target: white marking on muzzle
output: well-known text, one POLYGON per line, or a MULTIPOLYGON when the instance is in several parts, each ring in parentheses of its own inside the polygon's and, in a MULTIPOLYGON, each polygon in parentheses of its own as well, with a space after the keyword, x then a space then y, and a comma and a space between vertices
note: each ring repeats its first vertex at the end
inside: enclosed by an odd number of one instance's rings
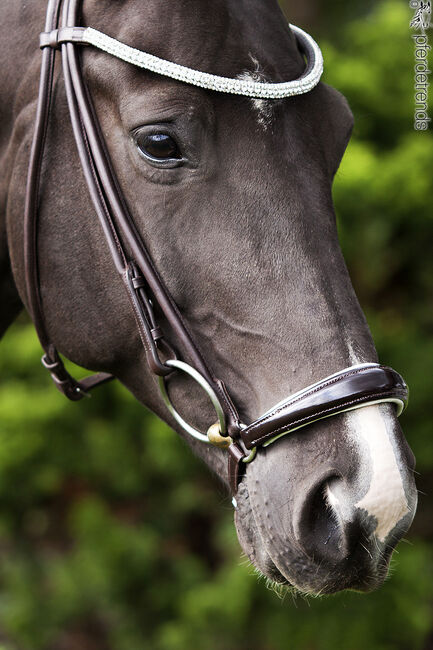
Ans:
POLYGON ((382 415, 378 406, 370 406, 351 412, 347 416, 350 429, 355 437, 356 441, 363 440, 367 445, 371 463, 371 479, 368 491, 354 506, 363 509, 369 514, 374 516, 377 522, 376 535, 380 541, 384 542, 388 534, 409 511, 403 483, 395 451, 390 440, 393 429, 393 424, 387 417, 382 415))

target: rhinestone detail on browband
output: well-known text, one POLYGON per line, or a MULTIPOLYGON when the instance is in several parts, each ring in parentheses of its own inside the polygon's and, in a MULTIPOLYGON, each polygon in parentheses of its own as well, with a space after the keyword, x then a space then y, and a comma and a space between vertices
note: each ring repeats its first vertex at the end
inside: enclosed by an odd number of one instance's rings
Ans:
POLYGON ((122 60, 136 66, 183 82, 214 91, 240 95, 257 98, 276 99, 307 93, 317 85, 323 72, 323 58, 320 48, 311 36, 298 27, 290 25, 292 31, 304 41, 314 55, 314 59, 310 64, 311 70, 299 79, 280 83, 267 83, 223 77, 199 71, 162 59, 150 54, 131 47, 91 27, 85 28, 80 40, 122 60))

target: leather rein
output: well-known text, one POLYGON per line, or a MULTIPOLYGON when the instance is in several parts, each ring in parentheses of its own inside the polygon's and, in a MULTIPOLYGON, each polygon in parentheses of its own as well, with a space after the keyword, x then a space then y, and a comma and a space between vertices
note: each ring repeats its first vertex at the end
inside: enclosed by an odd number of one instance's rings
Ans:
POLYGON ((90 390, 114 378, 108 373, 98 373, 78 381, 69 374, 46 329, 40 288, 37 246, 41 171, 52 101, 55 55, 60 48, 69 114, 82 168, 91 198, 115 267, 123 281, 141 339, 149 368, 158 379, 163 399, 175 419, 184 431, 198 439, 228 449, 228 479, 234 496, 246 465, 253 460, 258 446, 267 446, 281 436, 333 415, 374 403, 394 402, 399 416, 407 404, 408 390, 403 378, 393 369, 374 363, 361 364, 344 369, 288 397, 248 426, 243 424, 223 382, 215 376, 194 341, 188 326, 159 274, 131 217, 111 162, 91 99, 83 78, 79 48, 85 44, 103 49, 111 55, 161 74, 216 91, 249 96, 284 97, 307 92, 318 83, 322 69, 320 50, 311 37, 293 26, 298 45, 307 59, 307 67, 300 79, 282 84, 267 84, 244 82, 202 73, 167 62, 129 47, 95 30, 77 26, 80 0, 49 0, 44 31, 40 39, 42 58, 35 124, 30 156, 25 199, 24 236, 27 305, 44 352, 42 363, 48 369, 57 388, 70 399, 76 401, 88 395, 90 390), (218 419, 204 435, 185 421, 171 403, 166 379, 172 372, 184 372, 194 379, 205 392, 215 408, 218 419), (170 325, 176 345, 166 340, 153 305, 158 307, 170 325), (188 363, 178 358, 177 350, 187 359, 188 363))

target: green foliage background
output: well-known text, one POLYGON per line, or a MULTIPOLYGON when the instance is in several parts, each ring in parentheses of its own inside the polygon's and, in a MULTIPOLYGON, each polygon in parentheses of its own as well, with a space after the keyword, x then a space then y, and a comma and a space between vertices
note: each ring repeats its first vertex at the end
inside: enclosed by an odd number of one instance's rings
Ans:
MULTIPOLYGON (((143 409, 118 385, 107 386, 83 404, 70 404, 54 390, 39 363, 40 350, 31 326, 23 321, 12 326, 0 348, 0 650, 184 650, 195 647, 210 650, 364 650, 426 650, 433 647, 433 518, 430 497, 421 494, 419 513, 407 540, 401 543, 392 563, 392 577, 379 592, 367 596, 348 593, 316 600, 280 599, 261 584, 241 556, 232 521, 231 501, 207 471, 172 432, 143 409)), ((326 65, 325 80, 347 96, 357 119, 354 136, 336 178, 334 193, 342 244, 357 293, 366 312, 382 361, 400 369, 411 387, 411 406, 401 421, 418 460, 419 488, 430 495, 433 484, 433 439, 431 431, 433 356, 433 255, 433 141, 431 132, 413 132, 413 47, 409 30, 410 10, 403 2, 379 2, 369 13, 348 22, 333 25, 332 44, 326 43, 327 29, 321 39, 326 65)))

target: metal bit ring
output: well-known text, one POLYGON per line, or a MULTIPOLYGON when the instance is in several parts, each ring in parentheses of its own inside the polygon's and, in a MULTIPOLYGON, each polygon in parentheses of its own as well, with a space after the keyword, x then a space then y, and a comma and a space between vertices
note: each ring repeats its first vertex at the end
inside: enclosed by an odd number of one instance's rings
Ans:
MULTIPOLYGON (((215 409, 217 415, 220 432, 224 435, 226 433, 225 416, 219 400, 214 390, 205 378, 194 368, 185 362, 175 359, 171 359, 164 361, 165 365, 184 372, 197 382, 207 395, 211 401, 215 409)), ((194 428, 187 422, 182 417, 174 407, 169 396, 165 377, 159 375, 158 380, 159 387, 164 401, 168 409, 174 418, 184 431, 193 437, 203 442, 211 443, 207 435, 194 428)))

